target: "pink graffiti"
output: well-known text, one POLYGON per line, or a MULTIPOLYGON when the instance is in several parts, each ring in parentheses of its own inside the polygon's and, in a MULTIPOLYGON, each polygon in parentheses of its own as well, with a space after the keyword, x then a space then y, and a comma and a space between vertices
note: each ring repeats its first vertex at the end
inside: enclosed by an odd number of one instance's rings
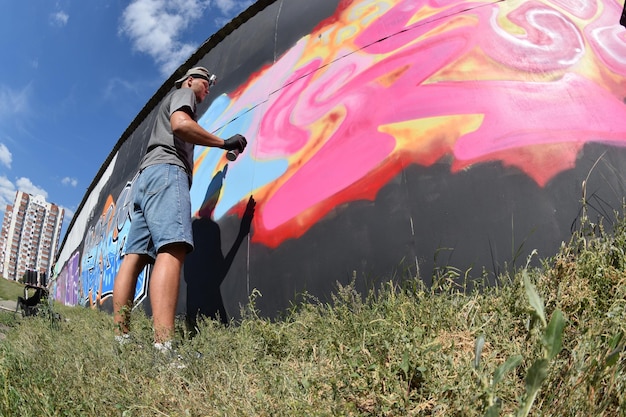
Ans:
POLYGON ((434 95, 449 89, 454 90, 458 103, 473 97, 481 97, 474 104, 477 111, 485 114, 484 122, 479 131, 470 133, 458 139, 454 151, 457 170, 478 161, 502 159, 508 165, 516 165, 542 186, 559 172, 573 167, 579 150, 587 141, 598 141, 623 146, 626 141, 626 107, 611 94, 590 81, 575 74, 566 74, 562 79, 549 83, 522 83, 500 82, 478 83, 458 88, 454 85, 433 85, 434 95), (559 158, 542 158, 540 145, 556 145, 569 144, 560 147, 559 158), (533 148, 537 158, 519 158, 520 150, 533 148))
POLYGON ((260 155, 284 156, 298 152, 309 141, 309 134, 303 124, 290 120, 292 114, 299 114, 294 109, 293 104, 298 103, 298 99, 308 84, 304 80, 309 79, 304 76, 312 72, 319 67, 319 62, 315 61, 296 70, 291 77, 285 81, 290 87, 284 90, 282 94, 278 95, 266 115, 261 121, 259 128, 260 155), (271 140, 263 140, 264 137, 271 137, 271 140), (271 144, 271 149, 262 144, 271 144))
POLYGON ((594 0, 595 1, 583 0, 551 0, 549 3, 553 4, 557 8, 562 8, 566 12, 570 14, 575 17, 582 19, 592 19, 598 8, 598 2, 594 0))
MULTIPOLYGON (((429 165, 449 156, 453 173, 490 160, 521 170, 542 187, 559 173, 572 168, 581 149, 587 142, 600 142, 618 146, 626 146, 626 107, 622 101, 626 93, 625 30, 616 24, 621 8, 612 0, 601 3, 578 0, 525 1, 516 5, 506 2, 488 2, 387 0, 367 8, 356 2, 343 2, 337 13, 270 67, 255 75, 255 80, 237 92, 239 103, 272 89, 263 116, 254 115, 258 132, 255 159, 287 158, 288 172, 259 192, 254 240, 275 247, 286 239, 299 237, 312 225, 345 203, 361 199, 374 199, 380 188, 409 164, 429 165)), ((236 112, 238 104, 228 111, 236 112)))
POLYGON ((609 89, 623 92, 624 77, 626 76, 626 30, 622 27, 616 24, 617 17, 621 15, 621 7, 614 3, 609 3, 602 13, 600 17, 590 23, 585 29, 586 37, 593 51, 600 61, 597 67, 598 71, 597 77, 606 84, 609 89), (620 75, 618 79, 614 74, 620 75))
MULTIPOLYGON (((311 111, 327 115, 324 124, 336 126, 327 135, 326 141, 311 156, 273 196, 264 206, 264 226, 271 230, 286 222, 295 215, 313 207, 339 192, 355 184, 387 159, 395 149, 396 141, 392 136, 378 131, 379 126, 399 121, 420 118, 434 103, 430 100, 419 101, 413 94, 405 94, 447 62, 468 44, 462 37, 439 41, 428 40, 422 44, 416 45, 375 65, 360 65, 358 56, 352 57, 340 66, 332 66, 316 85, 311 85, 311 78, 301 80, 307 87, 293 85, 286 88, 284 94, 291 95, 290 88, 299 89, 300 99, 311 111), (413 65, 417 50, 422 51, 437 50, 436 57, 419 66, 413 65), (390 87, 375 81, 389 75, 391 69, 406 68, 404 72, 393 76, 394 84, 390 87), (334 79, 346 80, 343 84, 332 83, 334 79)), ((290 107, 281 113, 268 111, 267 117, 286 125, 290 120, 280 118, 280 114, 292 114, 291 108, 297 104, 291 102, 290 107)), ((368 196, 371 200, 381 184, 371 178, 373 185, 368 196)), ((350 196, 334 203, 349 201, 350 196)))

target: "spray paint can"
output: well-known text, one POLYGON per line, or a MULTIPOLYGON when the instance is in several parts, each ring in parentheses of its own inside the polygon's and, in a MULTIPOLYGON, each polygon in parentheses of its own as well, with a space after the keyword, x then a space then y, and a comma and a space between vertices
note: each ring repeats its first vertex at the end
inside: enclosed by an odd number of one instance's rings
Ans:
POLYGON ((237 158, 239 154, 239 150, 238 150, 234 149, 236 150, 229 150, 226 154, 226 158, 230 161, 235 161, 237 158))

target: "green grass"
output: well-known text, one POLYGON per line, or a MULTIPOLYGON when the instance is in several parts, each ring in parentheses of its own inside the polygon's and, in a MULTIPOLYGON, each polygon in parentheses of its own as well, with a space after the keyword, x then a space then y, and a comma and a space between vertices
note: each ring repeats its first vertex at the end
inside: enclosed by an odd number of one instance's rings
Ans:
POLYGON ((64 317, 61 322, 50 321, 49 316, 16 320, 0 346, 0 415, 39 416, 509 416, 626 416, 626 356, 624 351, 626 323, 626 222, 620 221, 614 232, 607 233, 601 225, 586 223, 554 257, 543 259, 541 268, 523 268, 501 277, 496 285, 487 287, 473 281, 469 292, 450 279, 459 274, 440 272, 434 288, 424 288, 420 281, 407 276, 401 284, 388 283, 368 294, 357 294, 352 286, 338 286, 331 303, 321 303, 309 296, 278 320, 271 321, 258 316, 254 307, 255 293, 239 321, 226 326, 210 321, 200 323, 198 335, 183 340, 180 350, 188 365, 185 369, 171 369, 151 347, 151 320, 139 312, 133 312, 135 342, 119 349, 113 341, 113 324, 110 314, 88 309, 54 307, 64 317))
POLYGON ((17 296, 23 296, 24 292, 24 285, 4 278, 0 277, 0 299, 11 300, 17 300, 17 296))

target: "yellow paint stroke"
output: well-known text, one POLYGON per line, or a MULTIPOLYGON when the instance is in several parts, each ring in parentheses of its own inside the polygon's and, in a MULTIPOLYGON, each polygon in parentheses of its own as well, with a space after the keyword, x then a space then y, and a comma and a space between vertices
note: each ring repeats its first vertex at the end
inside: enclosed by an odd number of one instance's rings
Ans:
POLYGON ((461 136, 475 131, 481 126, 485 115, 479 114, 464 115, 441 116, 418 119, 380 126, 378 130, 393 136, 396 140, 396 152, 410 155, 415 162, 428 166, 432 164, 445 155, 453 152, 454 145, 461 136))

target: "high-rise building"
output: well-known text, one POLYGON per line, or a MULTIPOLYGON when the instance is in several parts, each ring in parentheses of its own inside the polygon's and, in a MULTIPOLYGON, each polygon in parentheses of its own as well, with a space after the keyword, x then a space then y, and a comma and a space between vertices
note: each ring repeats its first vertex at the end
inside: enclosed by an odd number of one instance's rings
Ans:
POLYGON ((7 205, 4 216, 0 238, 0 276, 10 280, 16 281, 26 275, 30 281, 36 280, 38 285, 45 285, 50 274, 53 260, 59 243, 64 213, 64 209, 54 204, 46 202, 44 197, 32 195, 18 191, 13 205, 7 205))

